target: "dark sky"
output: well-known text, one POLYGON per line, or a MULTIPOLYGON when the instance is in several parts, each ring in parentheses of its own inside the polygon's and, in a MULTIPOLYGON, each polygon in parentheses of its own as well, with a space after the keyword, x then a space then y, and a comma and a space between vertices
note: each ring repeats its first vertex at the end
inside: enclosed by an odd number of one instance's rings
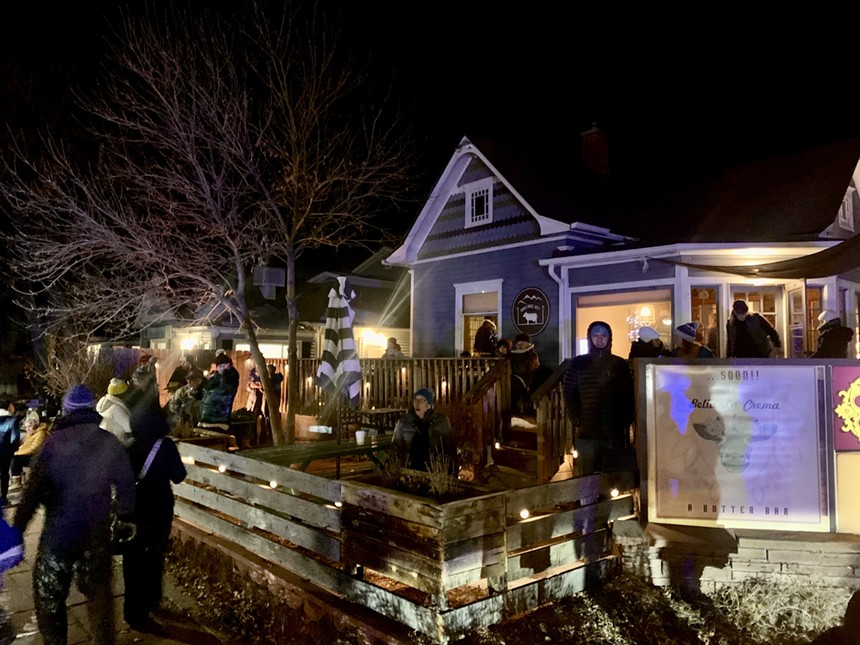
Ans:
MULTIPOLYGON (((462 135, 475 134, 542 142, 562 158, 576 142, 580 132, 596 122, 610 131, 610 146, 635 152, 631 158, 644 168, 674 171, 754 158, 860 133, 854 97, 856 55, 848 15, 818 19, 810 8, 794 17, 784 5, 778 14, 720 13, 721 7, 698 7, 696 15, 666 10, 629 10, 613 3, 605 9, 575 7, 570 3, 529 2, 516 4, 465 2, 416 3, 348 0, 320 2, 322 8, 341 11, 344 42, 371 59, 376 82, 391 83, 413 122, 423 156, 422 176, 428 191, 462 135)), ((32 85, 5 67, 2 115, 15 112, 19 120, 30 107, 54 109, 63 103, 73 82, 93 76, 103 32, 103 15, 115 12, 117 2, 51 3, 36 1, 5 4, 0 16, 3 55, 35 71, 32 85)))

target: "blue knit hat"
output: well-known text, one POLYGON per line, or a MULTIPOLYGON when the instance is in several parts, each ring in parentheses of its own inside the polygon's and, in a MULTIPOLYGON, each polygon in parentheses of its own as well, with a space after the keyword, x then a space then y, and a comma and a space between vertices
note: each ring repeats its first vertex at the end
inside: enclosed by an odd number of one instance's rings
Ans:
POLYGON ((81 409, 94 409, 96 401, 94 396, 90 389, 80 383, 71 387, 63 397, 62 406, 63 412, 66 413, 81 409))
POLYGON ((434 403, 435 396, 433 390, 429 388, 421 388, 415 392, 414 397, 422 396, 428 403, 432 407, 434 403))
POLYGON ((676 334, 683 339, 692 342, 696 342, 696 330, 700 327, 700 323, 693 321, 694 322, 689 322, 676 327, 676 334))

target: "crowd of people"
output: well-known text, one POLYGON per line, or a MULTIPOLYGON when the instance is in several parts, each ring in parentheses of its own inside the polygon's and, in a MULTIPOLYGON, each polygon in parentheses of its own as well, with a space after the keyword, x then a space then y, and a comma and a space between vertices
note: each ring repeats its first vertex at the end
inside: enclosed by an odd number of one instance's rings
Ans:
MULTIPOLYGON (((46 516, 32 572, 37 625, 45 643, 66 643, 67 634, 66 602, 73 580, 86 598, 94 643, 113 643, 115 631, 111 580, 113 556, 118 553, 118 533, 125 531, 121 552, 124 589, 123 619, 136 630, 151 631, 158 628, 152 618, 162 598, 162 577, 174 511, 173 485, 185 480, 186 470, 170 432, 179 423, 229 429, 234 398, 239 386, 239 375, 227 353, 218 351, 209 378, 185 355, 168 380, 169 402, 161 406, 155 357, 144 356, 127 378, 113 378, 99 398, 86 385, 75 385, 65 393, 59 414, 50 420, 41 416, 34 401, 31 409, 20 410, 11 400, 0 400, 0 502, 7 507, 10 485, 21 492, 10 525, 2 522, 3 539, 23 550, 23 532, 41 505, 46 516)), ((268 373, 277 388, 284 378, 271 364, 268 373)), ((261 415, 268 414, 263 396, 251 400, 261 415)), ((21 561, 7 556, 0 564, 0 572, 21 561)), ((250 379, 248 388, 261 392, 250 379)))

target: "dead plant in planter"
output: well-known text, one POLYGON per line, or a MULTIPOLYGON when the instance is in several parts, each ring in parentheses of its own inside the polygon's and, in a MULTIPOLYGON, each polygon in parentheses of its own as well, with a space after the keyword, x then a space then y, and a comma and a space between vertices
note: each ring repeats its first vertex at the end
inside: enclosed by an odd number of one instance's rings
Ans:
POLYGON ((453 492, 456 487, 456 478, 452 473, 452 464, 442 450, 437 453, 431 453, 429 461, 427 465, 427 477, 429 485, 429 493, 431 497, 437 498, 441 498, 453 492))

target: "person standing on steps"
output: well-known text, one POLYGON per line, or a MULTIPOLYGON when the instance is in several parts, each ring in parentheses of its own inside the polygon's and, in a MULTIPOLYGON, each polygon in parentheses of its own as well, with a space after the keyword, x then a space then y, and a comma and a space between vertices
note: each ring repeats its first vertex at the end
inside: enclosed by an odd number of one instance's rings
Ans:
POLYGON ((612 332, 610 326, 601 320, 590 323, 587 331, 588 353, 573 358, 564 376, 563 393, 568 415, 574 427, 578 474, 582 475, 613 470, 627 470, 627 464, 635 463, 635 454, 630 445, 629 431, 634 419, 634 392, 632 375, 627 360, 612 354, 612 332))

